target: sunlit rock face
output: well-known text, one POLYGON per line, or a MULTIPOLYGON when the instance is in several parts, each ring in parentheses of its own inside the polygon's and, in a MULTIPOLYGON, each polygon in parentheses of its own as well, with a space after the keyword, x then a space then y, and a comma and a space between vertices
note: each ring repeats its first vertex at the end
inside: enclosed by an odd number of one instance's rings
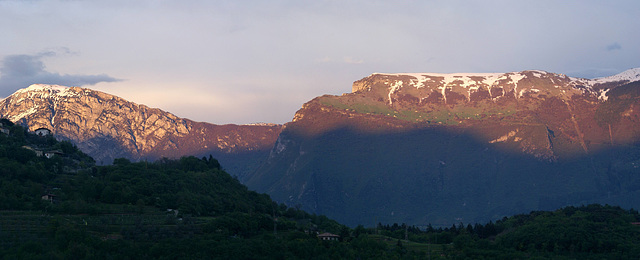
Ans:
POLYGON ((390 74, 376 73, 355 82, 350 93, 339 96, 324 95, 309 101, 296 113, 292 122, 286 124, 266 163, 247 179, 248 187, 269 193, 273 198, 291 205, 299 205, 312 212, 328 215, 349 224, 370 224, 374 218, 385 223, 437 224, 448 225, 459 222, 486 221, 508 215, 576 203, 599 202, 639 207, 640 178, 636 176, 640 165, 640 69, 632 69, 614 76, 595 79, 572 78, 565 75, 536 70, 505 73, 404 73, 390 74))
MULTIPOLYGON (((337 113, 352 118, 368 116, 395 126, 387 129, 404 129, 418 127, 440 126, 469 129, 479 140, 515 149, 539 157, 553 160, 561 156, 574 156, 588 153, 616 142, 627 143, 636 141, 638 137, 625 130, 638 124, 633 118, 634 111, 632 105, 615 123, 604 113, 608 105, 626 98, 617 92, 625 92, 619 86, 638 81, 640 77, 640 69, 632 69, 614 76, 595 79, 572 78, 565 75, 535 70, 505 73, 406 73, 388 74, 376 73, 353 83, 352 93, 339 96, 322 96, 308 103, 297 113, 294 121, 311 120, 311 115, 323 117, 323 113, 311 112, 321 110, 324 114, 337 113), (615 101, 607 102, 612 91, 615 101)), ((303 132, 319 132, 317 128, 303 132)), ((368 125, 362 130, 372 130, 368 125)))
POLYGON ((134 160, 155 160, 163 157, 172 158, 188 155, 204 156, 210 154, 216 155, 235 154, 265 153, 273 146, 281 129, 281 125, 268 124, 254 125, 217 125, 184 119, 162 110, 133 103, 113 95, 84 88, 37 84, 16 92, 0 102, 0 116, 26 126, 31 130, 42 128, 49 128, 56 137, 72 141, 83 151, 95 158, 98 163, 110 163, 115 158, 122 157, 134 160))

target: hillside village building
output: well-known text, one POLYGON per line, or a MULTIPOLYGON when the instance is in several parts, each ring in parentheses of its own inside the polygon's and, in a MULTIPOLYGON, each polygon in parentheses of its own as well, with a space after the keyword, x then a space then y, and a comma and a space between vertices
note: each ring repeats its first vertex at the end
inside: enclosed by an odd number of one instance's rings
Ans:
POLYGON ((50 130, 46 128, 39 128, 34 131, 36 135, 41 136, 48 136, 52 134, 51 130, 50 130))
POLYGON ((56 195, 52 194, 46 194, 41 197, 42 200, 48 201, 52 203, 56 202, 56 195))
POLYGON ((335 234, 329 233, 323 233, 316 236, 322 240, 329 241, 338 241, 340 237, 340 236, 335 234))
POLYGON ((41 157, 43 156, 49 159, 57 155, 60 156, 64 156, 64 155, 63 151, 59 150, 44 150, 32 147, 33 146, 24 145, 26 146, 22 146, 22 148, 32 151, 37 155, 35 156, 41 157))

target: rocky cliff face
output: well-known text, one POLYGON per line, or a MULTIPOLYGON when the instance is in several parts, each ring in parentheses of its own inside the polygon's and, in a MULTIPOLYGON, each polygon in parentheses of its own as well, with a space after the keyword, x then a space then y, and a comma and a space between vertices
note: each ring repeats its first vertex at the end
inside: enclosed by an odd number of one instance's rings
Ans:
POLYGON ((82 150, 95 158, 98 163, 110 163, 115 158, 121 157, 137 160, 145 159, 152 160, 164 157, 173 158, 188 155, 204 155, 211 154, 224 157, 229 154, 247 155, 266 152, 272 147, 281 129, 281 125, 217 125, 193 121, 181 118, 161 110, 130 102, 109 94, 84 88, 46 85, 33 85, 27 88, 19 90, 0 102, 0 116, 29 127, 30 131, 43 127, 51 130, 56 137, 72 141, 82 150))
POLYGON ((634 175, 640 165, 640 74, 640 69, 633 69, 611 77, 589 80, 541 71, 483 74, 454 73, 375 74, 354 82, 351 94, 318 97, 303 105, 292 122, 286 124, 268 160, 247 182, 249 187, 269 193, 275 199, 292 205, 301 204, 307 210, 332 217, 349 224, 367 224, 374 215, 379 221, 418 224, 430 223, 448 225, 462 221, 484 221, 501 216, 576 203, 600 202, 639 207, 640 201, 632 198, 640 193, 640 179, 634 175))
MULTIPOLYGON (((638 111, 632 104, 626 113, 621 113, 614 123, 606 114, 607 104, 618 103, 622 94, 615 94, 617 87, 640 80, 640 69, 633 69, 611 77, 589 80, 541 71, 529 71, 505 73, 466 74, 462 73, 448 74, 426 73, 398 74, 374 74, 353 83, 352 94, 340 96, 322 96, 306 104, 298 111, 292 124, 301 126, 315 117, 322 117, 321 121, 336 121, 340 116, 335 120, 324 116, 331 113, 339 114, 352 120, 367 117, 367 121, 377 122, 370 126, 365 123, 351 124, 367 132, 373 129, 406 129, 439 126, 472 129, 479 141, 491 143, 508 143, 511 148, 540 157, 554 160, 561 156, 573 156, 588 153, 614 143, 630 143, 638 140, 638 136, 628 129, 635 127, 638 111), (612 91, 614 100, 608 101, 612 91)), ((321 123, 313 129, 305 128, 304 133, 316 133, 326 131, 333 123, 321 123)))

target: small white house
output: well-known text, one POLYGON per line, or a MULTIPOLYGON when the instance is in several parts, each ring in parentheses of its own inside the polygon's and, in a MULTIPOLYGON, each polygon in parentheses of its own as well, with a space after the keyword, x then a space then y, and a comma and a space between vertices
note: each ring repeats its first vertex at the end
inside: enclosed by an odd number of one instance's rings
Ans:
POLYGON ((57 155, 60 156, 65 154, 60 150, 51 150, 53 151, 48 151, 44 152, 44 156, 49 159, 57 155))
POLYGON ((51 130, 50 130, 46 128, 39 128, 34 131, 36 135, 41 136, 48 136, 52 134, 51 130))

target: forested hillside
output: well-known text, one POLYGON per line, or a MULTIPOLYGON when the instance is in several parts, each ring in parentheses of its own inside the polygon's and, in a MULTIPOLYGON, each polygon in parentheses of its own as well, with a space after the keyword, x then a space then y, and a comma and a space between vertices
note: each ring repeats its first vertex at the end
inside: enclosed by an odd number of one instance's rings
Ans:
POLYGON ((58 142, 51 137, 34 135, 3 120, 0 139, 0 258, 5 259, 465 259, 521 259, 532 258, 603 259, 637 259, 640 255, 640 227, 632 224, 640 220, 638 212, 617 207, 594 205, 566 208, 550 212, 534 212, 483 224, 460 224, 449 227, 409 227, 403 224, 380 224, 374 228, 357 227, 352 229, 325 217, 311 214, 273 202, 267 195, 250 191, 223 170, 215 158, 184 157, 180 159, 133 163, 125 159, 117 159, 112 166, 96 166, 93 160, 68 142, 58 142), (329 232, 339 236, 338 241, 323 241, 316 235, 329 232))
POLYGON ((0 136, 0 254, 5 259, 204 259, 211 258, 234 259, 251 259, 330 258, 337 257, 358 258, 393 258, 396 252, 381 242, 363 237, 352 239, 349 228, 323 216, 311 215, 303 211, 275 203, 266 195, 250 191, 223 170, 215 158, 184 157, 179 160, 163 159, 153 163, 145 162, 133 163, 125 159, 117 159, 112 166, 96 166, 92 159, 67 142, 58 142, 52 137, 33 135, 21 127, 3 120, 5 130, 0 136), (325 232, 339 234, 343 243, 318 240, 317 234, 325 232))

